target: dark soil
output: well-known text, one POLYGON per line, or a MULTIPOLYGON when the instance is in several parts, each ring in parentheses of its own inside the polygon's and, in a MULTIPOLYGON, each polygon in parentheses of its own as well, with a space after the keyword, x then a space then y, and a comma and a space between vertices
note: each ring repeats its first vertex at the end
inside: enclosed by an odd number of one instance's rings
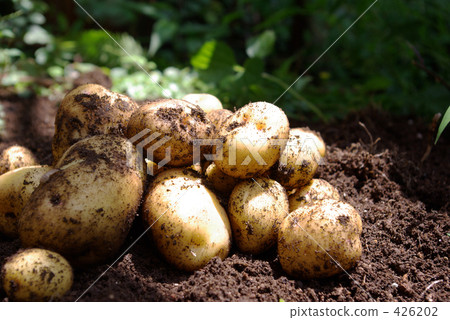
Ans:
MULTIPOLYGON (((80 301, 280 301, 379 301, 450 301, 449 261, 450 225, 449 213, 450 207, 450 142, 448 130, 424 162, 419 161, 428 147, 429 124, 415 118, 391 116, 380 111, 369 109, 350 115, 344 120, 328 124, 310 124, 312 129, 320 131, 328 146, 326 163, 320 167, 318 175, 337 187, 343 199, 352 205, 360 212, 363 222, 363 255, 361 261, 349 273, 322 280, 294 280, 282 272, 275 249, 259 257, 241 254, 234 249, 226 260, 214 259, 205 267, 193 273, 180 272, 168 265, 155 250, 147 236, 142 237, 123 257, 84 271, 76 270, 73 288, 63 300, 74 301, 88 288, 80 301), (372 143, 368 131, 372 136, 376 143, 372 143), (359 122, 368 127, 366 132, 359 122)), ((43 164, 51 164, 51 145, 54 119, 58 103, 47 98, 22 99, 2 94, 0 98, 6 118, 5 128, 0 141, 0 152, 9 145, 16 143, 30 148, 43 164)), ((19 241, 0 238, 0 267, 8 256, 15 253, 20 247, 19 241)), ((145 229, 137 218, 123 250, 136 241, 145 229)), ((0 300, 9 301, 4 292, 0 290, 0 300)))

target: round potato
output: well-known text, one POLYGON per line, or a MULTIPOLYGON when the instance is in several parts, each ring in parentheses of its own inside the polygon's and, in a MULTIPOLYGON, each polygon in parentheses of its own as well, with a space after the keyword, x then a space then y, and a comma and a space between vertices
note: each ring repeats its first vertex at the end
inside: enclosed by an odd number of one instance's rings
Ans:
POLYGON ((204 186, 199 175, 194 171, 187 169, 170 169, 159 174, 153 182, 143 204, 144 219, 151 227, 151 235, 158 249, 168 262, 180 269, 188 271, 194 271, 206 265, 213 257, 217 256, 223 259, 228 255, 231 244, 231 231, 229 221, 225 211, 214 194, 204 186))
POLYGON ((255 254, 259 254, 267 250, 276 244, 279 226, 289 213, 288 198, 285 189, 277 182, 267 178, 257 178, 240 182, 233 190, 229 200, 228 210, 233 234, 234 241, 241 252, 255 254))
POLYGON ((279 260, 284 271, 293 277, 310 278, 329 277, 351 268, 357 263, 362 253, 360 238, 362 231, 362 223, 358 212, 349 204, 333 199, 317 200, 300 207, 288 216, 281 225, 278 237, 278 250, 279 260))
POLYGON ((205 174, 207 180, 211 183, 213 188, 217 191, 222 193, 226 195, 230 194, 235 186, 239 181, 239 179, 229 176, 224 173, 218 169, 215 163, 211 163, 206 169, 205 174))
POLYGON ((309 148, 316 148, 321 156, 321 157, 325 157, 326 155, 326 145, 324 141, 319 132, 311 130, 311 129, 307 127, 303 127, 301 128, 296 128, 292 129, 295 130, 299 132, 302 132, 304 136, 304 140, 306 144, 309 148))
POLYGON ((288 190, 301 187, 307 184, 312 179, 315 174, 322 159, 318 149, 309 136, 309 134, 304 133, 303 129, 296 128, 289 131, 289 138, 285 147, 276 165, 272 167, 271 173, 271 177, 279 182, 288 190))
POLYGON ((99 135, 79 141, 68 149, 55 167, 56 171, 34 191, 19 217, 19 236, 24 247, 32 247, 39 246, 61 253, 76 266, 86 266, 101 262, 115 254, 123 244, 133 221, 143 193, 143 179, 140 171, 137 167, 137 154, 133 145, 123 137, 112 135, 99 135))
POLYGON ((0 175, 5 173, 22 167, 39 165, 35 157, 32 152, 28 149, 22 146, 15 145, 3 150, 0 161, 0 175))
POLYGON ((182 99, 191 103, 197 105, 206 113, 208 113, 214 110, 219 110, 223 109, 223 108, 222 104, 218 98, 213 95, 204 93, 199 93, 201 94, 189 94, 185 95, 182 99))
POLYGON ((73 282, 73 271, 66 259, 57 253, 45 249, 32 248, 20 252, 8 258, 2 269, 1 277, 4 290, 11 301, 48 301, 57 300, 69 291, 73 282))
POLYGON ((88 137, 103 134, 111 134, 124 135, 131 115, 139 106, 130 98, 124 95, 113 92, 97 84, 85 84, 74 89, 67 94, 62 101, 57 113, 55 121, 55 133, 52 144, 52 153, 55 164, 67 149, 76 142, 88 137))
POLYGON ((308 184, 295 190, 295 192, 289 195, 289 208, 290 212, 295 210, 299 207, 313 201, 327 199, 331 199, 340 200, 339 191, 326 181, 322 179, 312 179, 308 184))
POLYGON ((223 125, 219 133, 219 137, 224 143, 220 146, 214 146, 214 153, 217 157, 214 161, 218 168, 227 175, 237 178, 245 179, 260 175, 267 171, 270 167, 276 163, 280 156, 280 153, 286 144, 289 133, 289 123, 285 114, 281 109, 274 105, 266 102, 254 102, 246 105, 238 110, 231 116, 227 120, 223 125))
MULTIPOLYGON (((215 127, 206 118, 206 114, 198 107, 184 100, 170 99, 164 99, 150 104, 145 104, 138 109, 131 117, 128 125, 127 136, 137 147, 139 152, 143 152, 148 159, 158 164, 162 164, 173 167, 180 167, 194 164, 195 142, 204 139, 209 139, 215 135, 215 127)), ((200 153, 206 152, 211 150, 210 146, 207 148, 200 148, 200 153)))
POLYGON ((29 166, 10 171, 0 176, 0 233, 12 238, 18 238, 18 217, 33 192, 39 184, 41 179, 52 168, 47 166, 29 166))

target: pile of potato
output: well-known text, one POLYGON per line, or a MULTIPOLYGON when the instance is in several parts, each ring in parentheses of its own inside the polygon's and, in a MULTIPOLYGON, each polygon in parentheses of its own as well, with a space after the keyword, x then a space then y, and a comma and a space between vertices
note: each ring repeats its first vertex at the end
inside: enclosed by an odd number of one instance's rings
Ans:
POLYGON ((58 299, 70 289, 73 277, 72 267, 84 268, 107 261, 118 255, 136 216, 140 214, 150 236, 149 245, 154 245, 168 262, 181 270, 192 271, 204 266, 214 257, 226 258, 233 244, 241 252, 258 255, 277 245, 280 264, 290 276, 305 278, 331 276, 354 266, 361 255, 361 220, 357 210, 340 200, 337 190, 327 182, 313 177, 326 152, 325 144, 318 134, 306 128, 290 128, 288 119, 281 109, 267 102, 252 102, 234 112, 224 109, 216 97, 206 94, 191 94, 181 99, 161 99, 137 104, 128 97, 110 91, 96 84, 87 84, 71 90, 62 101, 55 120, 55 133, 52 146, 53 166, 39 166, 28 150, 20 157, 13 157, 3 152, 0 170, 8 171, 0 176, 0 233, 12 238, 19 238, 24 249, 8 259, 2 269, 1 278, 4 290, 12 300, 33 301, 58 299))

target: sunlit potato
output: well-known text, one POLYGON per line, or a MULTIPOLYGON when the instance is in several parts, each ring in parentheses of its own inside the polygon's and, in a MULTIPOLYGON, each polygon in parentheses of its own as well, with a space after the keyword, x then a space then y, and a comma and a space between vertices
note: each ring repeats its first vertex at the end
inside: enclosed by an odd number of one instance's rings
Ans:
POLYGON ((14 145, 4 150, 1 155, 0 164, 0 175, 5 173, 22 167, 39 165, 35 157, 31 151, 25 147, 17 145, 14 145))
POLYGON ((213 188, 217 191, 225 195, 229 195, 231 193, 235 186, 240 180, 236 178, 227 175, 218 169, 215 163, 211 163, 206 169, 205 174, 207 181, 211 183, 213 188))
POLYGON ((291 194, 289 196, 289 210, 290 212, 295 210, 301 206, 317 200, 332 199, 339 200, 340 198, 339 194, 336 188, 326 181, 322 179, 312 179, 309 183, 297 189, 291 194))
POLYGON ((205 93, 191 93, 193 94, 188 94, 183 97, 182 100, 184 100, 199 106, 206 113, 208 113, 214 110, 218 110, 223 109, 223 108, 222 104, 218 98, 213 95, 205 93))

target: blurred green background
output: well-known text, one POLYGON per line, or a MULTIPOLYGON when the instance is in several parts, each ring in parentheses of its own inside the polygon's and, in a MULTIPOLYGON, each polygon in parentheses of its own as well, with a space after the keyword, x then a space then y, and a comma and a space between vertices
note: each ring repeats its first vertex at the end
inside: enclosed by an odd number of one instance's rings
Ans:
MULTIPOLYGON (((117 44, 72 0, 52 1, 0 0, 0 74, 2 87, 24 96, 32 94, 50 95, 70 89, 75 75, 100 67, 113 81, 113 90, 125 93, 138 100, 149 99, 164 96, 156 82, 175 99, 192 92, 207 92, 217 95, 228 108, 239 107, 250 101, 275 101, 373 1, 293 0, 263 1, 238 0, 212 1, 134 1, 118 0, 100 1, 76 0, 115 40, 117 44)), ((444 112, 450 101, 450 7, 447 0, 407 1, 403 0, 380 0, 276 103, 291 117, 302 120, 342 118, 350 111, 374 106, 399 114, 413 114, 429 118, 436 112, 444 112)))

